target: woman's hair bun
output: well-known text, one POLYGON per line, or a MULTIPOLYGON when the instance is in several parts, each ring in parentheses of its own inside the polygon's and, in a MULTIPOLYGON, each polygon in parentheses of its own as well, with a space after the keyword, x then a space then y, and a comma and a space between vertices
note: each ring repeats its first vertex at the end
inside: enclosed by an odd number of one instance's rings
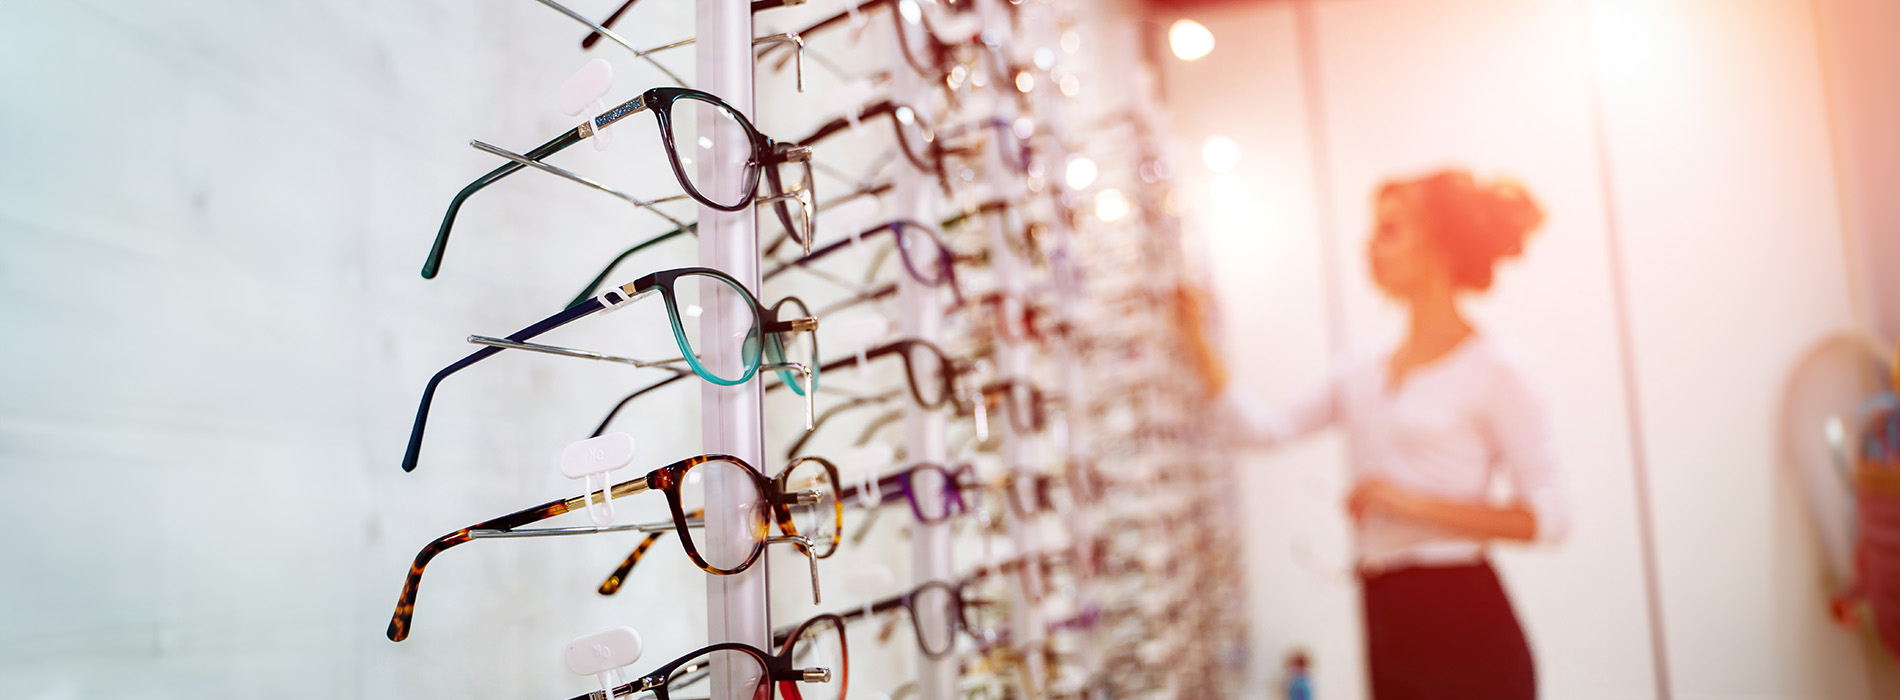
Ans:
POLYGON ((1544 219, 1544 212, 1523 186, 1515 180, 1499 179, 1482 188, 1488 213, 1486 217, 1492 226, 1497 227, 1499 236, 1514 239, 1517 244, 1511 251, 1512 255, 1522 253, 1522 242, 1540 226, 1544 219))
POLYGON ((1480 184, 1465 170, 1447 169, 1410 180, 1389 183, 1382 192, 1406 191, 1419 207, 1422 225, 1445 253, 1457 286, 1481 291, 1489 288, 1497 261, 1522 254, 1526 239, 1544 222, 1544 212, 1526 188, 1516 181, 1504 178, 1480 184))

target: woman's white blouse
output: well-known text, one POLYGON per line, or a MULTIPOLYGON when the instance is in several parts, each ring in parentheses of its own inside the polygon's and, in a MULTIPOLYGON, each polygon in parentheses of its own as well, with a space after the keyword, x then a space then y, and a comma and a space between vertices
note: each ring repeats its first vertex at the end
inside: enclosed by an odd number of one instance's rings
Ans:
MULTIPOLYGON (((1353 482, 1377 476, 1410 491, 1448 501, 1500 505, 1522 502, 1534 513, 1537 541, 1561 540, 1569 528, 1568 494, 1554 455, 1546 410, 1517 367, 1495 343, 1475 334, 1442 358, 1410 371, 1400 386, 1388 389, 1387 353, 1351 362, 1323 387, 1297 403, 1275 409, 1235 397, 1244 429, 1251 441, 1273 445, 1337 424, 1346 429, 1353 482)), ((1428 523, 1369 514, 1355 527, 1356 558, 1361 569, 1376 570, 1408 565, 1447 565, 1475 562, 1484 555, 1484 543, 1428 523)))

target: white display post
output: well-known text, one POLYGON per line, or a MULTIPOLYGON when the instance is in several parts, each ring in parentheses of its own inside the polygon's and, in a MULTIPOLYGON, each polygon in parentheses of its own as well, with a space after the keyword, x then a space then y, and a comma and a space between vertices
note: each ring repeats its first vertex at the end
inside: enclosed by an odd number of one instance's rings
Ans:
MULTIPOLYGON (((726 101, 750 120, 754 109, 754 70, 750 0, 696 0, 696 58, 698 87, 726 101)), ((702 438, 704 452, 738 456, 764 472, 771 469, 764 461, 761 390, 762 378, 728 388, 702 381, 702 438)), ((770 640, 767 600, 768 563, 763 559, 746 571, 732 576, 707 575, 708 640, 713 643, 742 642, 767 650, 770 640)), ((728 273, 757 295, 761 289, 755 210, 750 206, 738 212, 720 212, 702 204, 699 208, 699 264, 728 273)), ((702 116, 697 133, 711 142, 677 146, 691 153, 710 146, 713 156, 696 158, 700 183, 739 182, 741 165, 752 147, 745 134, 732 129, 717 129, 710 114, 702 116)), ((747 485, 722 483, 715 479, 706 483, 707 539, 713 548, 751 548, 753 535, 738 525, 745 520, 715 516, 741 507, 757 507, 747 485)), ((728 338, 743 334, 754 318, 717 304, 708 304, 699 320, 704 338, 728 338)), ((726 371, 742 367, 741 347, 733 343, 705 343, 702 352, 708 365, 726 371)), ((752 700, 741 686, 745 679, 727 676, 727 670, 714 666, 711 690, 713 700, 752 700)), ((675 114, 689 118, 691 113, 683 109, 675 114)))
MULTIPOLYGON (((1022 565, 1012 578, 1011 640, 1018 650, 1025 652, 1031 687, 1024 689, 1032 700, 1039 698, 1047 676, 1041 655, 1030 653, 1046 636, 1045 623, 1038 599, 1030 595, 1029 586, 1042 584, 1040 571, 1031 563, 1043 553, 1038 523, 1011 514, 1007 519, 1007 530, 1022 565)), ((1003 294, 1000 323, 994 325, 998 378, 1013 382, 1012 391, 1022 395, 1030 390, 1032 345, 1026 341, 1011 345, 1003 335, 1003 326, 1018 315, 1027 287, 1023 272, 1023 263, 1007 240, 1011 229, 1021 229, 1022 217, 1005 214, 992 220, 990 252, 998 290, 1003 294)), ((1036 435, 1020 433, 1015 426, 1027 416, 1014 415, 1010 406, 1029 406, 1026 395, 1005 396, 1001 413, 1002 456, 1012 499, 1033 504, 1033 467, 1038 461, 1036 435)), ((1013 98, 1005 91, 1016 90, 1015 76, 999 72, 991 75, 987 104, 975 103, 978 114, 990 114, 1012 124, 1016 116, 1013 98)), ((982 170, 988 173, 992 195, 1019 200, 1024 184, 1000 159, 1001 143, 994 144, 982 170)), ((996 30, 985 38, 1005 43, 1010 28, 1009 9, 996 0, 987 0, 977 5, 985 31, 996 30)), ((1010 55, 1006 44, 998 48, 1005 55, 1010 55)))
MULTIPOLYGON (((922 284, 908 275, 898 276, 903 336, 940 344, 944 314, 941 289, 922 284)), ((955 580, 951 527, 947 521, 929 525, 918 523, 912 530, 912 584, 955 580)), ((946 440, 947 416, 946 410, 926 409, 911 402, 906 404, 906 452, 910 463, 948 464, 946 440)), ((898 167, 893 189, 891 213, 894 219, 917 221, 934 227, 936 220, 936 184, 932 175, 903 164, 898 167)), ((958 669, 954 655, 932 660, 919 649, 917 653, 917 682, 921 700, 951 700, 956 697, 958 669)), ((927 113, 928 89, 935 89, 908 68, 894 37, 889 46, 893 76, 891 92, 894 102, 927 113)), ((944 505, 931 500, 941 499, 941 474, 926 471, 914 475, 913 495, 927 513, 944 505)))

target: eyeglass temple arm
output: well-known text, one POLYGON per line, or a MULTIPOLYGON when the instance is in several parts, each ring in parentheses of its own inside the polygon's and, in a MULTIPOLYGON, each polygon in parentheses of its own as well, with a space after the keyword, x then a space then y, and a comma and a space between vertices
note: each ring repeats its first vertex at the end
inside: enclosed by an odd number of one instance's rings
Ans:
POLYGON ((606 427, 616 418, 619 411, 639 397, 685 378, 682 376, 674 376, 660 381, 641 389, 635 391, 617 402, 597 426, 589 437, 598 437, 603 434, 606 427))
MULTIPOLYGON (((788 448, 786 454, 788 460, 798 456, 802 448, 815 434, 815 428, 824 424, 828 419, 845 411, 865 405, 889 400, 897 396, 898 392, 893 391, 874 396, 855 398, 845 403, 834 406, 817 416, 811 427, 788 448)), ((820 368, 820 373, 836 368, 828 365, 820 368)))
POLYGON ((598 275, 591 280, 581 292, 568 302, 569 306, 580 303, 597 293, 599 287, 619 264, 635 254, 660 243, 688 234, 696 235, 698 223, 694 222, 634 245, 617 256, 604 267, 598 275))
POLYGON ((905 412, 900 410, 885 413, 867 424, 861 432, 855 445, 860 446, 868 444, 871 438, 880 430, 904 418, 905 412))
MULTIPOLYGON (((877 482, 880 493, 880 502, 876 505, 880 506, 893 500, 893 495, 901 485, 901 479, 903 475, 909 473, 909 469, 880 477, 877 482)), ((847 502, 857 497, 859 489, 855 483, 841 488, 837 498, 841 502, 847 502)))
MULTIPOLYGON (((844 11, 833 15, 797 31, 796 34, 805 35, 826 29, 849 18, 852 12, 844 11)), ((779 47, 775 45, 755 52, 755 60, 762 60, 770 53, 779 47)), ((873 5, 888 0, 871 0, 857 7, 860 11, 873 5)), ((782 61, 773 68, 782 68, 782 61)))
MULTIPOLYGON (((574 11, 551 0, 537 0, 543 4, 572 19, 589 27, 594 32, 590 36, 604 36, 632 52, 639 58, 645 61, 661 72, 676 84, 683 87, 691 87, 686 81, 649 56, 647 52, 636 48, 627 40, 601 24, 597 23, 574 11)), ((633 0, 628 2, 628 6, 633 5, 633 0)), ((620 15, 618 10, 614 16, 620 15)), ((628 9, 623 6, 621 10, 628 9)), ((614 21, 610 17, 609 22, 614 21)))
POLYGON ((666 370, 678 376, 691 375, 693 371, 671 365, 679 360, 647 361, 584 350, 475 335, 471 335, 466 338, 468 343, 495 348, 514 349, 573 358, 586 359, 630 365, 636 367, 666 370))
POLYGON ((884 231, 896 231, 895 222, 885 222, 859 232, 856 236, 842 239, 813 250, 809 253, 791 261, 783 263, 762 275, 761 280, 768 280, 794 267, 802 268, 815 261, 835 251, 851 245, 884 231))
POLYGON ((628 697, 643 693, 648 697, 654 697, 653 689, 665 682, 664 678, 643 677, 611 688, 608 695, 603 697, 603 693, 597 690, 568 699, 571 700, 612 700, 623 697, 628 697))
MULTIPOLYGON (((426 385, 412 429, 402 464, 404 472, 414 471, 418 463, 419 455, 428 416, 436 390, 445 378, 477 362, 500 352, 502 348, 484 347, 466 356, 435 374, 426 385)), ((508 336, 507 340, 524 341, 599 311, 606 306, 596 297, 570 307, 529 327, 508 336)))
MULTIPOLYGON (((754 14, 765 10, 802 5, 807 0, 752 0, 750 11, 754 14)), ((638 0, 628 0, 599 24, 603 27, 611 27, 625 11, 631 8, 638 0)), ((603 35, 597 28, 582 39, 581 44, 582 49, 591 49, 603 35)))
POLYGON ((789 362, 765 363, 760 366, 760 371, 777 371, 788 370, 800 373, 804 380, 804 390, 802 394, 806 404, 805 423, 807 433, 815 429, 815 385, 812 368, 802 363, 789 362))
MULTIPOLYGON (((448 239, 460 208, 469 197, 502 178, 522 168, 519 163, 509 163, 490 171, 463 188, 453 197, 441 223, 429 254, 421 273, 425 279, 433 279, 439 272, 448 239)), ((577 127, 546 143, 527 152, 525 157, 537 160, 553 154, 584 139, 577 127)))
MULTIPOLYGON (((879 196, 893 189, 894 185, 888 182, 860 187, 840 197, 830 198, 814 207, 817 213, 824 213, 844 203, 866 196, 879 196)), ((790 232, 782 232, 770 245, 766 246, 761 255, 765 258, 772 258, 783 245, 792 239, 790 232)), ((820 171, 827 170, 821 166, 816 166, 820 171)), ((809 248, 801 254, 809 254, 809 248)))
MULTIPOLYGON (((655 532, 647 534, 625 559, 617 566, 597 588, 597 594, 604 596, 610 596, 616 594, 631 571, 650 549, 657 542, 667 534, 666 532, 655 532)), ((703 515, 703 511, 694 511, 690 517, 698 517, 703 515)))
POLYGON ((689 225, 663 212, 653 205, 689 198, 684 194, 652 200, 642 200, 622 191, 565 169, 520 155, 478 140, 470 140, 470 145, 479 150, 508 159, 522 166, 531 167, 595 189, 614 196, 628 203, 659 216, 675 226, 677 231, 686 229, 689 225))
MULTIPOLYGON (((406 577, 386 635, 392 641, 399 642, 405 640, 411 629, 414 608, 421 578, 428 563, 442 552, 477 538, 477 531, 506 531, 583 508, 587 499, 594 495, 590 494, 544 504, 492 519, 438 538, 427 545, 417 554, 406 577)), ((646 490, 646 478, 642 477, 610 486, 609 493, 616 497, 622 497, 646 490)))

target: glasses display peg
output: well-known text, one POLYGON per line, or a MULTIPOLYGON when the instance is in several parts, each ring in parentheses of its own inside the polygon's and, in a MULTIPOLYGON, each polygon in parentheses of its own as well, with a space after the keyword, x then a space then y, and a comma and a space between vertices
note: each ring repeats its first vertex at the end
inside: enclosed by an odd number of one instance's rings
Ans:
POLYGON ((570 443, 563 451, 560 458, 560 470, 566 478, 584 480, 583 498, 590 519, 598 526, 611 525, 614 517, 610 473, 631 464, 635 451, 635 440, 623 431, 570 443), (593 498, 597 491, 601 497, 598 503, 593 498))
POLYGON ((863 373, 869 365, 868 355, 870 348, 890 335, 893 329, 890 320, 881 314, 868 310, 853 310, 838 314, 824 322, 829 333, 827 337, 853 349, 856 360, 854 371, 863 373))
POLYGON ((1052 441, 1058 453, 1069 459, 1073 459, 1076 455, 1075 446, 1070 443, 1069 428, 1065 410, 1055 410, 1049 417, 1049 427, 1052 441))
POLYGON ((623 669, 638 660, 643 652, 643 642, 637 631, 630 627, 622 625, 574 639, 567 646, 564 656, 566 667, 576 675, 595 676, 602 685, 598 700, 613 700, 615 686, 628 684, 623 669))
MULTIPOLYGON (((570 117, 584 114, 600 114, 608 111, 604 99, 612 87, 614 77, 611 64, 603 59, 596 58, 583 66, 563 82, 559 92, 559 105, 563 113, 570 117)), ((592 139, 595 150, 604 152, 611 143, 611 125, 598 129, 592 139)))
POLYGON ((878 96, 878 90, 869 79, 860 79, 845 83, 831 90, 828 96, 828 104, 856 105, 845 110, 844 118, 854 132, 861 126, 863 106, 873 101, 878 96))
POLYGON ((845 584, 847 592, 863 601, 863 618, 868 622, 873 620, 873 608, 878 599, 893 589, 896 584, 894 573, 886 565, 874 564, 860 568, 847 577, 845 584))
POLYGON ((858 506, 867 511, 876 508, 882 503, 883 498, 879 481, 882 474, 890 469, 895 461, 895 449, 882 442, 851 447, 843 451, 837 461, 848 482, 855 482, 856 490, 855 498, 858 506))
POLYGON ((861 40, 869 21, 864 16, 856 0, 839 0, 845 6, 851 27, 849 45, 855 48, 861 40))

